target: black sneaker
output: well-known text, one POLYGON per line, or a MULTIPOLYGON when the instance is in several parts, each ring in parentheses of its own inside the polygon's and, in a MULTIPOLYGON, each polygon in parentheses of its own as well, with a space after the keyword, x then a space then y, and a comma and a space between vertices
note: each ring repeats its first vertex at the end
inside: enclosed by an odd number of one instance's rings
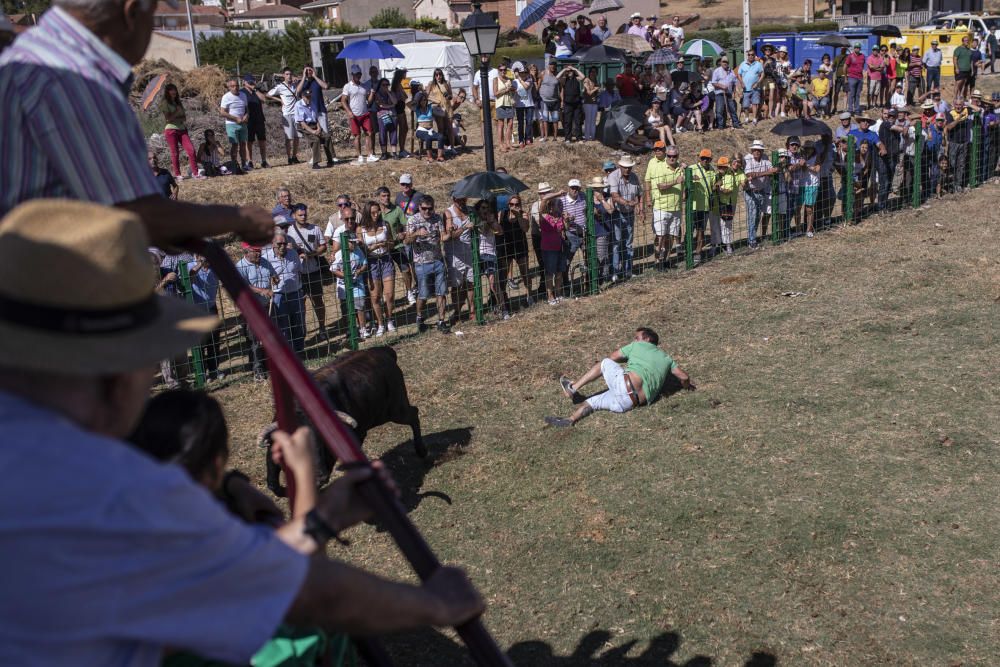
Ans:
POLYGON ((316 163, 314 163, 311 168, 313 170, 321 170, 322 168, 320 164, 316 163))
POLYGON ((439 332, 445 333, 449 333, 449 327, 448 323, 444 320, 439 320, 437 323, 437 328, 439 332))
POLYGON ((427 326, 423 319, 421 318, 417 318, 417 324, 418 332, 424 332, 427 330, 427 326))
POLYGON ((567 428, 573 426, 572 420, 568 418, 551 416, 546 416, 544 419, 545 423, 556 428, 567 428))
POLYGON ((260 165, 262 169, 263 168, 269 168, 270 166, 270 164, 266 161, 262 161, 260 165))
POLYGON ((581 402, 583 399, 577 390, 572 387, 572 382, 567 376, 561 376, 559 379, 560 384, 565 395, 570 398, 574 404, 581 402))

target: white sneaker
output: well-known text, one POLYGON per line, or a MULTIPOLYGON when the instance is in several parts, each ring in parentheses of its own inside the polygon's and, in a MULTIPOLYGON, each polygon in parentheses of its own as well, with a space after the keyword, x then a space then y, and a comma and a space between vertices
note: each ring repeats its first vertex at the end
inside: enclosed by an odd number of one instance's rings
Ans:
POLYGON ((358 158, 357 163, 360 164, 365 164, 365 159, 363 156, 359 155, 358 158))
POLYGON ((182 175, 178 174, 179 175, 174 176, 175 181, 179 183, 184 180, 184 177, 182 175))
POLYGON ((367 162, 371 163, 376 162, 380 160, 380 157, 374 154, 370 154, 367 159, 367 162))
POLYGON ((547 302, 549 306, 554 306, 558 305, 558 300, 556 299, 551 299, 547 302))
POLYGON ((381 337, 385 334, 385 330, 384 326, 380 325, 379 325, 376 331, 375 336, 377 337, 381 337))
POLYGON ((407 293, 407 299, 409 304, 411 305, 415 304, 416 300, 415 292, 413 290, 409 290, 407 293))
POLYGON ((807 238, 813 238, 814 236, 814 232, 807 232, 806 234, 807 238))
POLYGON ((781 112, 780 115, 780 117, 784 118, 786 117, 786 113, 785 112, 781 112))
POLYGON ((388 332, 392 332, 396 331, 396 327, 393 320, 389 319, 387 323, 387 328, 388 332))
POLYGON ((359 335, 361 339, 365 339, 369 338, 371 334, 368 328, 366 327, 362 327, 359 331, 359 335))
POLYGON ((220 166, 220 173, 224 175, 228 175, 230 174, 230 170, 226 167, 224 166, 220 166))
POLYGON ((502 314, 502 318, 505 322, 506 321, 511 319, 511 316, 509 312, 505 311, 502 314))

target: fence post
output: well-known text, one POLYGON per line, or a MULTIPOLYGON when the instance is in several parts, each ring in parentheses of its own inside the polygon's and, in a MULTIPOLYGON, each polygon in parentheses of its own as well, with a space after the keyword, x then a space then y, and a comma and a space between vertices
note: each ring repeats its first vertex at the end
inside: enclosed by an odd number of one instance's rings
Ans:
POLYGON ((855 138, 848 134, 847 141, 847 148, 844 171, 844 196, 843 205, 844 225, 852 224, 854 219, 854 210, 855 152, 856 148, 855 143, 855 138))
POLYGON ((598 262, 596 244, 595 215, 594 206, 593 189, 588 187, 586 191, 586 240, 587 244, 586 253, 589 281, 589 294, 594 295, 598 293, 598 262))
MULTIPOLYGON (((201 346, 198 344, 191 348, 191 354, 193 362, 196 389, 205 387, 205 377, 201 346)), ((182 288, 183 296, 187 302, 193 304, 193 293, 188 265, 186 261, 178 262, 179 276, 182 288)))
POLYGON ((915 132, 914 155, 912 183, 912 208, 919 208, 921 205, 921 195, 923 186, 922 173, 922 162, 924 145, 922 121, 918 119, 915 123, 915 132))
POLYGON ((350 249, 347 232, 342 232, 340 238, 343 280, 345 297, 344 304, 346 312, 348 335, 348 343, 351 350, 358 350, 358 332, 353 291, 353 276, 350 249))
POLYGON ((470 219, 472 224, 471 235, 471 245, 474 281, 473 287, 474 299, 474 315, 476 324, 481 325, 485 325, 485 320, 482 301, 481 268, 480 264, 479 243, 479 221, 476 213, 474 211, 470 213, 470 219))
MULTIPOLYGON (((779 209, 779 172, 771 175, 771 236, 772 244, 777 246, 782 240, 782 227, 779 227, 779 221, 783 227, 783 221, 781 221, 779 209)), ((771 158, 772 166, 778 169, 779 161, 778 151, 772 151, 771 158)))
POLYGON ((691 167, 686 167, 684 171, 684 181, 683 190, 684 202, 685 248, 685 268, 689 270, 694 268, 693 255, 694 242, 693 205, 693 201, 691 196, 692 182, 692 171, 691 167))
POLYGON ((980 182, 979 176, 980 166, 980 157, 982 145, 982 123, 980 113, 976 112, 971 117, 973 122, 972 135, 972 149, 970 153, 969 187, 973 188, 979 186, 980 182))

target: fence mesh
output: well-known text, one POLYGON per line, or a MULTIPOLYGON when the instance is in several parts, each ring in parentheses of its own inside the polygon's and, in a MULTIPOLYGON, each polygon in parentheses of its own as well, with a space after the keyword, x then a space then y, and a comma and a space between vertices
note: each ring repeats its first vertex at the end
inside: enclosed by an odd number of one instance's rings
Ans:
MULTIPOLYGON (((1000 149, 1000 131, 994 116, 967 109, 913 119, 886 116, 877 130, 816 139, 784 149, 690 160, 655 154, 644 174, 617 174, 618 179, 642 191, 641 203, 630 207, 629 191, 611 179, 612 187, 582 188, 584 225, 567 217, 566 224, 579 232, 563 244, 566 263, 560 298, 594 295, 642 273, 692 269, 764 245, 777 245, 810 237, 834 226, 856 224, 870 216, 909 207, 928 207, 935 198, 971 189, 996 176, 1000 149)), ((262 272, 254 249, 245 249, 233 259, 298 355, 317 363, 342 350, 392 342, 417 332, 418 264, 400 262, 399 238, 387 242, 385 254, 366 250, 366 244, 346 232, 338 239, 327 239, 323 255, 331 268, 300 274, 294 261, 280 261, 277 245, 259 254, 274 271, 262 272)), ((455 258, 443 251, 446 314, 451 330, 474 323, 489 324, 548 300, 536 202, 514 196, 514 206, 485 218, 470 210, 471 277, 451 269, 455 258)), ((164 257, 160 264, 161 290, 217 314, 221 325, 200 346, 160 365, 164 382, 203 386, 217 379, 266 375, 265 355, 204 260, 187 254, 164 257)), ((426 280, 425 322, 435 322, 435 281, 426 280)))

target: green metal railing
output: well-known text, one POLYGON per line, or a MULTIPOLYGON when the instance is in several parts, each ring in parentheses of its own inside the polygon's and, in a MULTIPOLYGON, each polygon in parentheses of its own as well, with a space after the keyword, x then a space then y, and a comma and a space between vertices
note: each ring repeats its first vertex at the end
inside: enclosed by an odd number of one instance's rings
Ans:
POLYGON ((594 295, 598 293, 598 263, 596 241, 595 216, 593 189, 588 187, 586 191, 586 258, 589 281, 589 294, 594 295))
POLYGON ((342 268, 345 297, 344 301, 346 313, 348 337, 348 344, 351 350, 358 350, 359 336, 353 291, 354 278, 351 263, 351 252, 347 232, 340 235, 340 249, 343 266, 342 268))
MULTIPOLYGON (((195 386, 200 389, 204 387, 206 382, 204 367, 204 361, 201 346, 197 345, 190 350, 195 378, 195 386)), ((191 281, 190 271, 188 266, 188 262, 179 262, 177 266, 181 285, 181 292, 183 296, 188 303, 193 304, 193 300, 194 296, 191 281)))

